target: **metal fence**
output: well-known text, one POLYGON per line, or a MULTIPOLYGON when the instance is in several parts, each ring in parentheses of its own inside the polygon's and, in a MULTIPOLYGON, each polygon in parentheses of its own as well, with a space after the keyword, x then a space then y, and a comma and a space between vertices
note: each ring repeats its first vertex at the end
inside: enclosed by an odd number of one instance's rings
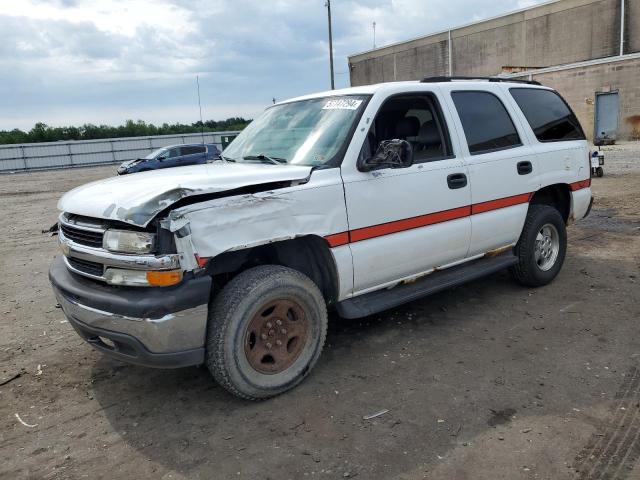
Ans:
MULTIPOLYGON (((54 169, 117 163, 145 156, 155 149, 169 145, 191 143, 201 143, 203 139, 202 133, 195 134, 168 135, 156 136, 117 138, 80 141, 64 141, 22 144, 0 145, 0 173, 5 173, 29 170, 54 169)), ((204 143, 215 143, 220 149, 227 144, 230 139, 236 136, 240 132, 234 131, 227 132, 205 132, 204 136, 204 143)))

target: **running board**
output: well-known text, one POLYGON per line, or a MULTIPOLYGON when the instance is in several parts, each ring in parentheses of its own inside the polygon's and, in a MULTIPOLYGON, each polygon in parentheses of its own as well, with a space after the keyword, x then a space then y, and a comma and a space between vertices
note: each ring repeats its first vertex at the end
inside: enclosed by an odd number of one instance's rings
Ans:
POLYGON ((344 318, 359 318, 374 314, 432 294, 485 276, 499 271, 516 264, 518 259, 511 253, 493 257, 486 257, 460 265, 432 273, 416 280, 415 282, 399 285, 389 289, 382 289, 345 300, 336 305, 339 315, 344 318))

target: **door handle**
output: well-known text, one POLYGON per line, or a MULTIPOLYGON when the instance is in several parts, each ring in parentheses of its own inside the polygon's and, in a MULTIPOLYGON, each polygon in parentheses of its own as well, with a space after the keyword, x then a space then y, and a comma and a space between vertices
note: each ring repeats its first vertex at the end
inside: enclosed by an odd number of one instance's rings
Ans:
POLYGON ((531 173, 533 169, 530 161, 522 161, 517 163, 517 170, 519 175, 525 175, 531 173))
POLYGON ((456 174, 451 174, 447 176, 447 184, 450 189, 455 189, 464 188, 467 184, 467 176, 463 173, 454 173, 456 174))

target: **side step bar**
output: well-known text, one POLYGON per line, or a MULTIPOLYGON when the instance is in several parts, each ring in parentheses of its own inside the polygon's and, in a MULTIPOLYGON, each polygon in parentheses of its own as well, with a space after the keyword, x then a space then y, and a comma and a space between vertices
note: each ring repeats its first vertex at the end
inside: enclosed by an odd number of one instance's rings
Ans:
POLYGON ((339 315, 344 318, 358 318, 368 316, 432 294, 457 285, 481 278, 489 274, 494 273, 516 264, 518 260, 511 252, 494 257, 486 257, 440 271, 437 271, 419 279, 412 283, 402 284, 389 289, 382 289, 339 302, 336 306, 339 315))

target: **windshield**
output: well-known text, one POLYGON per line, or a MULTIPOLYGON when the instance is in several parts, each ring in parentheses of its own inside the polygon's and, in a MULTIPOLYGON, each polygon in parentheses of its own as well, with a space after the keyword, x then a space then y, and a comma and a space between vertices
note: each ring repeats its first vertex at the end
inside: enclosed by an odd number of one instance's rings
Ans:
POLYGON ((160 148, 153 151, 143 158, 147 159, 151 159, 155 158, 162 152, 166 150, 166 148, 162 147, 164 148, 160 148))
POLYGON ((250 162, 261 161, 274 164, 283 163, 311 166, 318 166, 326 164, 338 154, 365 105, 367 96, 355 95, 318 98, 287 103, 270 107, 247 127, 241 133, 223 152, 223 158, 239 162, 250 162))

